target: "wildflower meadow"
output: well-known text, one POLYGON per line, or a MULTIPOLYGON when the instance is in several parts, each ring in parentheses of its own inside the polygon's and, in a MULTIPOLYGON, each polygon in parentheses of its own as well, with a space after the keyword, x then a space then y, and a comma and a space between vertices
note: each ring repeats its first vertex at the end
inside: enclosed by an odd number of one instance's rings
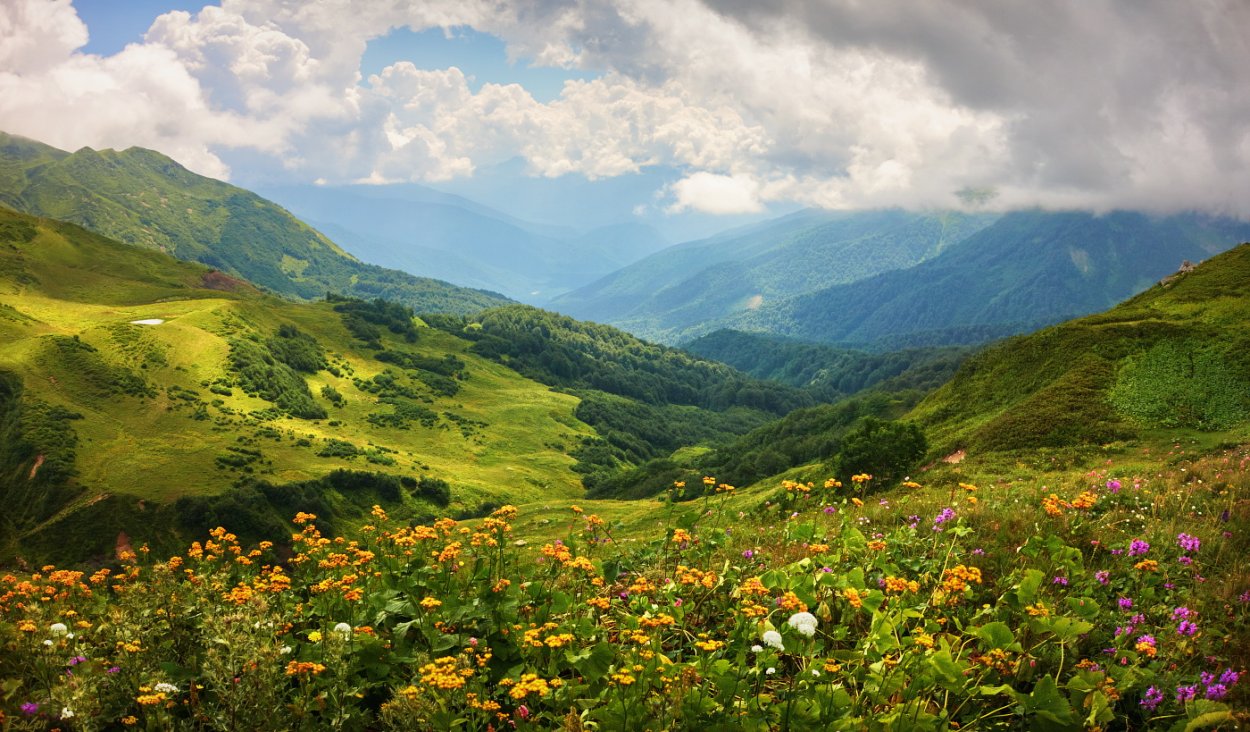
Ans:
POLYGON ((1229 728, 1246 720, 1250 579, 1247 569, 1247 454, 1243 448, 1147 476, 1097 469, 1063 485, 962 483, 954 474, 877 493, 868 474, 848 482, 791 480, 747 493, 705 477, 700 500, 658 503, 651 529, 625 528, 577 505, 558 506, 537 523, 509 505, 480 520, 414 525, 391 519, 381 507, 350 538, 323 536, 313 514, 298 514, 291 537, 246 547, 221 527, 174 557, 141 548, 93 571, 47 567, 0 576, 0 726, 7 730, 194 729, 216 730, 413 729, 457 730, 1178 729, 1229 728))

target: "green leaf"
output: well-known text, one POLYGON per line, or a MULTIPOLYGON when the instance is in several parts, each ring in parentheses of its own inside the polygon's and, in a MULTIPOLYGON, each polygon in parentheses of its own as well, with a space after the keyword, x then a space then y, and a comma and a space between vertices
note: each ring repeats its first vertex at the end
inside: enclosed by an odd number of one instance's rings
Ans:
POLYGON ((561 591, 555 591, 551 593, 549 604, 549 610, 551 614, 558 615, 567 612, 572 605, 572 597, 566 593, 561 591))
POLYGON ((1224 710, 1204 713, 1189 721, 1184 728, 1184 732, 1192 732, 1197 730, 1219 726, 1229 722, 1234 721, 1234 717, 1230 711, 1224 710))
POLYGON ((995 649, 1009 649, 1015 641, 1014 635, 1009 626, 1002 622, 996 621, 987 624, 976 629, 976 634, 984 643, 986 650, 995 649))
MULTIPOLYGON (((1024 704, 1025 712, 1035 714, 1042 720, 1051 722, 1061 725, 1072 725, 1076 723, 1071 706, 1067 699, 1063 696, 1052 677, 1048 676, 1043 676, 1028 696, 1022 700, 1024 704)), ((1037 724, 1033 726, 1045 729, 1052 727, 1044 724, 1037 724)))
POLYGON ((1025 572, 1023 577, 1016 590, 1016 597, 1021 605, 1031 605, 1035 600, 1038 591, 1045 577, 1041 571, 1034 569, 1030 569, 1025 572))

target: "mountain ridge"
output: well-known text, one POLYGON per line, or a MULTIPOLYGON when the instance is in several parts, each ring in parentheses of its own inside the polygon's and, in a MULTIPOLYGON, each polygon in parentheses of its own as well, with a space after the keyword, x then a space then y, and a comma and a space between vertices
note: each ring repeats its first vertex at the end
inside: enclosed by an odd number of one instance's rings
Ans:
POLYGON ((70 154, 39 142, 0 132, 0 202, 19 211, 74 223, 132 245, 165 251, 178 257, 198 261, 288 297, 316 300, 330 290, 365 297, 386 296, 424 310, 466 312, 509 301, 499 294, 465 288, 361 262, 279 206, 241 188, 193 173, 161 153, 143 148, 97 151, 86 147, 70 154))

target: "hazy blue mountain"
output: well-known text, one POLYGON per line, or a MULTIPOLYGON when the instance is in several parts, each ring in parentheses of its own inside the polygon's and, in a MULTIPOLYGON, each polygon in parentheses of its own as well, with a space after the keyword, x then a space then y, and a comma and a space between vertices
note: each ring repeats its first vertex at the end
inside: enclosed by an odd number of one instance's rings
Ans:
POLYGON ((554 300, 551 306, 579 318, 607 322, 648 338, 670 343, 713 330, 708 325, 800 294, 815 291, 833 284, 852 282, 889 270, 909 267, 936 255, 992 223, 997 215, 947 212, 907 212, 900 210, 841 212, 805 210, 775 220, 743 227, 706 239, 673 246, 554 300))
POLYGON ((1250 222, 1193 214, 1155 216, 1134 212, 1092 213, 1030 210, 1010 213, 936 257, 910 268, 890 271, 852 283, 834 286, 725 318, 722 325, 816 341, 871 344, 882 349, 981 342, 1103 310, 1143 290, 1174 271, 1185 260, 1200 261, 1250 239, 1250 222))
POLYGON ((412 184, 391 186, 287 186, 262 189, 270 196, 298 215, 333 235, 349 252, 362 259, 417 274, 450 280, 459 284, 498 291, 529 303, 544 303, 557 294, 587 283, 668 245, 655 229, 638 223, 604 227, 585 233, 573 228, 526 222, 464 198, 412 184))

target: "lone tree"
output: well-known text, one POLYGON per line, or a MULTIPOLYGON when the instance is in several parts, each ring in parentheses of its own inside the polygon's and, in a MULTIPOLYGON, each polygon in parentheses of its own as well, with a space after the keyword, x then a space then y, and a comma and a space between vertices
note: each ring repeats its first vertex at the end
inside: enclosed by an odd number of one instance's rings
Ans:
POLYGON ((874 417, 866 417, 852 430, 843 439, 836 463, 837 473, 844 478, 861 473, 868 473, 874 477, 874 486, 886 487, 902 479, 920 462, 927 450, 927 441, 921 429, 914 423, 882 420, 874 417))

